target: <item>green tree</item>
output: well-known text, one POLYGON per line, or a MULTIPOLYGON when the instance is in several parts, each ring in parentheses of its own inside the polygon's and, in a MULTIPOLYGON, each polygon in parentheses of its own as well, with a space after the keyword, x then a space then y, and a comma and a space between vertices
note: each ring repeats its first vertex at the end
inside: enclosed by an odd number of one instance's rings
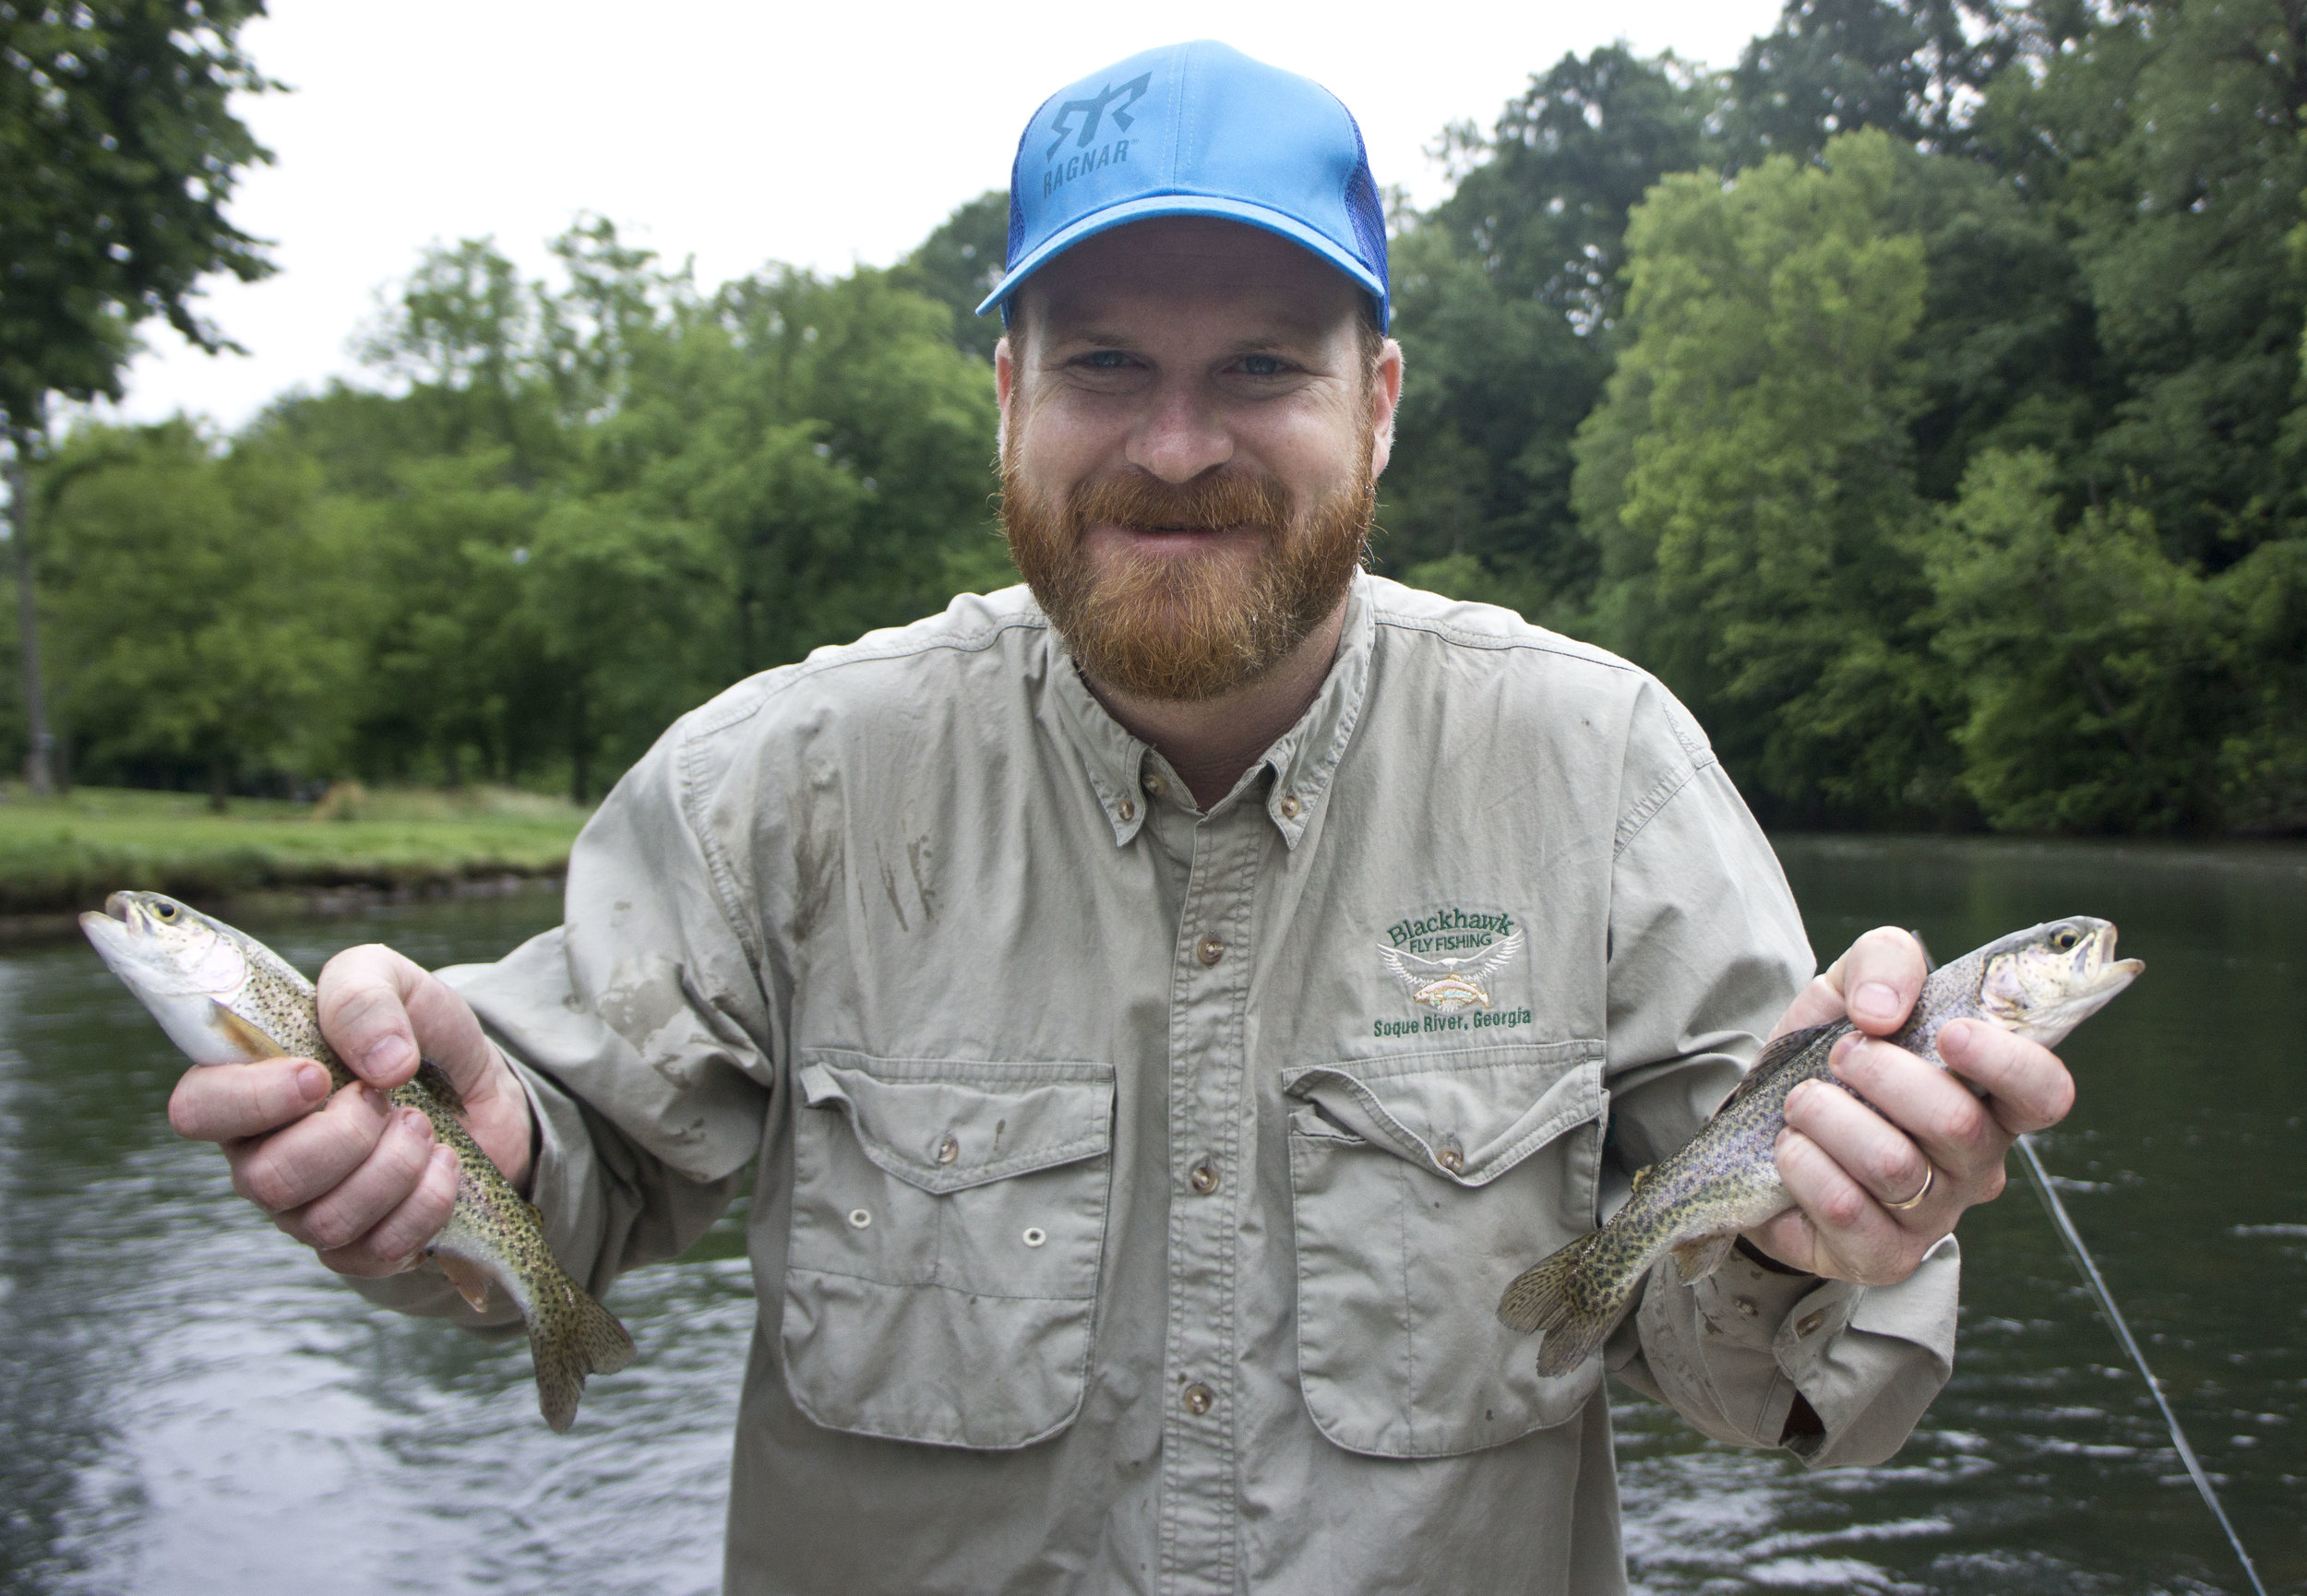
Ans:
POLYGON ((2020 54, 2027 16, 2000 0, 1788 0, 1776 30, 1750 42, 1728 78, 1723 119, 1728 160, 1739 167, 1779 154, 1808 161, 1820 159, 1832 138, 1865 128, 1879 128, 1906 145, 1939 150, 1960 150, 1968 145, 1968 125, 1979 95, 2020 54))
POLYGON ((1708 172, 1667 179, 1634 214, 1629 232, 1628 342, 1605 399, 1578 438, 1580 517, 1600 543, 1605 576, 1596 619, 1607 640, 1656 669, 1692 704, 1739 775, 1794 813, 1929 813, 1942 807, 1954 761, 1946 741, 1947 689, 1919 625, 1930 599, 1918 559, 1921 516, 1908 453, 1910 343, 1925 306, 1923 240, 1889 225, 1903 154, 1885 135, 1870 131, 1833 141, 1819 167, 1776 156, 1728 184, 1708 172))
POLYGON ((954 313, 954 340, 959 348, 989 363, 1004 325, 998 314, 978 316, 975 309, 997 285, 1005 269, 1008 244, 1008 194, 996 188, 964 203, 890 271, 893 285, 950 305, 954 313))
POLYGON ((231 93, 271 88, 234 46, 238 28, 262 10, 261 0, 90 0, 68 6, 0 0, 0 429, 6 435, 29 747, 26 770, 35 792, 49 790, 50 749, 34 591, 35 561, 26 468, 44 452, 48 396, 117 397, 135 325, 158 313, 195 345, 211 352, 229 344, 191 306, 201 279, 221 269, 250 281, 271 270, 256 241, 228 222, 222 213, 242 166, 268 157, 228 107, 231 93))
POLYGON ((2307 281, 2288 242, 2301 221, 2307 164, 2307 4, 2300 0, 2241 0, 2228 5, 2135 4, 2117 7, 2039 54, 2033 70, 2003 74, 1979 119, 2012 170, 2067 232, 2098 342, 2112 372, 2114 391, 2083 447, 2058 455, 2075 494, 2132 499, 2150 514, 2167 554, 2215 573, 2266 542, 2301 535, 2307 502, 2301 495, 2299 408, 2298 349, 2307 313, 2307 281))
POLYGON ((1570 508, 1571 440, 1608 375, 1622 302, 1623 236, 1629 211, 1662 175, 1701 163, 1712 87, 1669 56, 1643 60, 1617 46, 1565 57, 1506 106, 1488 136, 1463 125, 1445 133, 1445 153, 1461 171, 1453 194, 1427 216, 1411 219, 1393 244, 1393 290, 1408 368, 1394 458, 1383 486, 1381 557, 1409 579, 1464 596, 1497 600, 1562 623, 1583 606, 1595 575, 1591 543, 1577 536, 1570 508))
POLYGON ((54 469, 70 476, 48 518, 49 591, 62 669, 59 682, 83 768, 148 778, 197 772, 220 809, 241 776, 262 772, 306 773, 331 768, 339 753, 329 705, 341 697, 356 658, 340 623, 357 599, 341 583, 345 562, 316 516, 317 475, 306 461, 257 446, 224 452, 180 421, 148 429, 80 428, 61 451, 54 469))

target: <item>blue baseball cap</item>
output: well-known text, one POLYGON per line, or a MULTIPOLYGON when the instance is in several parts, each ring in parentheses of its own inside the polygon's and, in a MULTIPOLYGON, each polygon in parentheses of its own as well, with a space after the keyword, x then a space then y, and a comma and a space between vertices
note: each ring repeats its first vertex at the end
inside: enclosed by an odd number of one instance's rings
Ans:
POLYGON ((1387 248, 1382 209, 1357 122, 1337 97, 1311 80, 1260 63, 1218 42, 1201 41, 1143 52, 1078 81, 1046 100, 1023 131, 1012 166, 1006 272, 977 314, 1000 307, 1007 321, 1010 298, 1026 280, 1065 250, 1109 229, 1154 217, 1202 216, 1248 223, 1295 242, 1343 272, 1371 296, 1377 326, 1388 327, 1387 248))

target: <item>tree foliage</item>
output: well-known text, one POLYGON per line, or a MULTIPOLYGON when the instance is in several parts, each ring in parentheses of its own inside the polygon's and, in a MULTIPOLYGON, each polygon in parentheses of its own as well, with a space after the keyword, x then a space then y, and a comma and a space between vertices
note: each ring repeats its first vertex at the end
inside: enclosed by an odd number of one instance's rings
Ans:
POLYGON ((38 427, 47 394, 116 396, 134 324, 157 313, 191 342, 212 351, 224 340, 200 319, 192 303, 199 278, 221 269, 249 281, 270 270, 258 244, 223 215, 240 167, 267 157, 228 106, 230 94, 269 87, 233 44, 238 27, 263 9, 260 0, 83 0, 68 6, 0 0, 0 413, 18 428, 38 427))
POLYGON ((2302 325, 2307 322, 2307 0, 2005 6, 1995 0, 1799 0, 1722 75, 1604 50, 1541 74, 1486 137, 1455 129, 1448 149, 1464 170, 1451 198, 1403 228, 1400 300, 1411 384, 1386 503, 1393 568, 1614 645, 1658 670, 1697 706, 1735 772, 1775 819, 2096 830, 2307 829, 2307 526, 2302 325), (1588 198, 1577 152, 1605 148, 1639 192, 1620 208, 1588 198), (1596 268, 1580 286, 1564 244, 1596 268))
MULTIPOLYGON (((2307 0, 1798 0, 1725 71, 1612 46, 1547 66, 1489 125, 1444 131, 1452 191, 1428 212, 1395 209, 1393 288, 1408 373, 1374 556, 1383 569, 1608 643, 1656 670, 1694 706, 1751 798, 1775 822, 2091 830, 2307 830, 2307 0)), ((67 745, 85 770, 170 781, 475 776, 597 791, 675 715, 735 678, 1011 578, 991 516, 993 321, 971 314, 1001 271, 1007 216, 998 192, 969 200, 893 268, 827 278, 775 267, 708 289, 588 217, 556 242, 550 281, 531 280, 485 238, 432 250, 394 290, 364 340, 376 382, 287 397, 235 438, 193 428, 85 430, 33 479, 60 531, 43 560, 67 745), (245 672, 215 653, 238 628, 257 639, 245 672), (150 606, 147 630, 115 624, 126 602, 150 606)))

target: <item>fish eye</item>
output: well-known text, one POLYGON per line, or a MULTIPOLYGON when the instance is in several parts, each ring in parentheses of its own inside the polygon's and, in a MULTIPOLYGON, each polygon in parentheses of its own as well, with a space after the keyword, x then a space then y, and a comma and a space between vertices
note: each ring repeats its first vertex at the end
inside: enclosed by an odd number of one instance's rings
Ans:
POLYGON ((154 912, 159 919, 169 920, 174 918, 176 911, 176 905, 167 902, 162 902, 155 907, 154 912))
POLYGON ((2072 928, 2063 928, 2052 935, 2051 944, 2055 951, 2065 952, 2074 949, 2081 940, 2079 934, 2072 928))

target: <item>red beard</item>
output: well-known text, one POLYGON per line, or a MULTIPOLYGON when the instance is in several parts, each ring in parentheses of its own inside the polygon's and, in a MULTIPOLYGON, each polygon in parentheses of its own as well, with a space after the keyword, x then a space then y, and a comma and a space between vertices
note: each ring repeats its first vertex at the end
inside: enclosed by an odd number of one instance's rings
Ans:
POLYGON ((1299 516, 1285 488, 1269 477, 1221 470, 1177 486, 1136 470, 1078 482, 1059 507, 1028 486, 1007 454, 1003 460, 1002 513, 1012 557, 1082 671, 1096 682, 1128 695, 1168 701, 1204 701, 1261 678, 1309 636, 1340 604, 1364 555, 1375 507, 1367 447, 1356 481, 1299 516), (1258 534, 1261 552, 1249 573, 1226 559, 1130 554, 1094 565, 1082 545, 1084 528, 1100 523, 1133 528, 1249 529, 1258 534))

